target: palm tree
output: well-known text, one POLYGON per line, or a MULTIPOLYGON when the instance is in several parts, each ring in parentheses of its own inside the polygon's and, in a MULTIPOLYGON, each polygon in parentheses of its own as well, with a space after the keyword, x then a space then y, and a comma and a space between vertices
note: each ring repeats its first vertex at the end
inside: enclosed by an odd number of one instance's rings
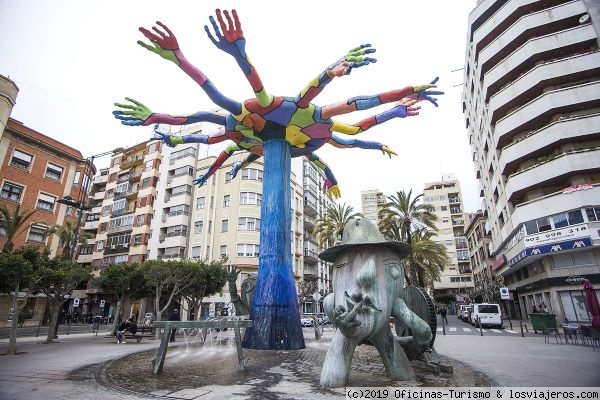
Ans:
MULTIPOLYGON (((71 260, 71 254, 74 249, 71 249, 73 239, 76 235, 77 229, 74 222, 67 220, 64 225, 65 226, 56 224, 49 228, 47 232, 49 234, 56 234, 59 238, 59 245, 63 247, 62 257, 66 260, 71 260)), ((85 232, 78 235, 78 243, 85 243, 87 239, 93 238, 93 235, 87 232, 85 232)))
POLYGON ((341 240, 344 228, 349 221, 358 216, 363 216, 358 212, 354 212, 353 206, 347 206, 345 203, 341 205, 336 204, 332 207, 328 208, 323 218, 318 220, 313 231, 321 247, 325 244, 331 245, 341 240))
MULTIPOLYGON (((385 204, 379 214, 380 219, 379 228, 384 236, 400 238, 407 243, 412 245, 412 240, 413 232, 422 228, 427 228, 437 231, 435 224, 437 217, 433 212, 433 208, 431 205, 419 202, 423 194, 419 195, 412 199, 412 189, 407 193, 401 190, 395 194, 397 195, 387 196, 389 202, 385 204)), ((412 251, 409 257, 410 273, 417 284, 422 287, 424 283, 423 277, 421 277, 417 268, 412 251)))
POLYGON ((414 261, 425 286, 429 287, 433 287, 433 282, 440 281, 441 273, 450 261, 445 245, 436 242, 431 239, 436 233, 421 229, 413 233, 412 240, 412 252, 414 261))
POLYGON ((13 241, 17 235, 21 233, 26 227, 26 221, 38 210, 31 210, 25 209, 21 212, 19 204, 10 212, 4 204, 0 205, 0 206, 0 227, 3 228, 6 240, 2 251, 7 252, 13 251, 14 243, 13 241))

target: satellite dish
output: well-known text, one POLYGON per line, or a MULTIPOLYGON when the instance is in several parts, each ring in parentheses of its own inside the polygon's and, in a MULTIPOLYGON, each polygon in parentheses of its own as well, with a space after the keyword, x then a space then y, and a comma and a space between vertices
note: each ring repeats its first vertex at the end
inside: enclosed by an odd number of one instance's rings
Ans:
POLYGON ((581 24, 587 23, 590 19, 590 18, 589 14, 585 14, 580 17, 579 22, 581 24))

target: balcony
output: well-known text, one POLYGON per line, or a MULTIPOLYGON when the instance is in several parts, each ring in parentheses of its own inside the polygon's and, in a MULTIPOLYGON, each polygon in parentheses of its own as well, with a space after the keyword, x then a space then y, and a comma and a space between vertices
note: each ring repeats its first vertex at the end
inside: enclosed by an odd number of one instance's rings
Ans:
POLYGON ((138 186, 130 188, 126 191, 118 192, 114 192, 113 200, 118 200, 124 198, 128 198, 137 197, 138 190, 138 186))
POLYGON ((111 217, 115 217, 124 215, 135 212, 135 207, 133 207, 129 206, 131 207, 126 207, 122 209, 116 210, 111 212, 111 217))
POLYGON ((485 74, 484 78, 483 93, 486 100, 503 86, 515 78, 518 70, 526 68, 527 63, 533 64, 536 58, 548 58, 558 49, 571 48, 582 43, 595 41, 597 37, 592 24, 586 24, 561 32, 532 39, 520 47, 485 74))
POLYGON ((303 275, 309 278, 317 278, 318 276, 318 268, 317 264, 309 265, 305 264, 303 267, 303 275))
POLYGON ((523 75, 501 89, 490 98, 488 109, 488 113, 491 123, 495 123, 498 119, 505 116, 509 110, 523 104, 540 95, 543 90, 555 84, 559 85, 571 77, 578 77, 575 79, 582 80, 589 77, 597 76, 600 70, 600 52, 597 51, 586 54, 581 54, 556 60, 541 61, 541 64, 536 66, 523 75))
POLYGON ((461 202, 461 201, 460 197, 450 197, 448 198, 449 204, 460 204, 461 202))
POLYGON ((569 177, 580 174, 588 174, 600 171, 600 149, 595 149, 579 151, 562 154, 548 161, 533 166, 527 169, 509 176, 506 188, 506 196, 509 201, 513 201, 520 198, 527 192, 542 187, 558 185, 563 184, 569 177))
POLYGON ((521 107, 497 122, 495 129, 495 148, 504 146, 510 142, 515 134, 521 131, 526 131, 530 129, 541 121, 545 120, 549 120, 551 116, 557 113, 583 108, 588 108, 600 106, 600 99, 598 95, 600 92, 600 81, 550 91, 545 93, 521 107))
POLYGON ((104 255, 114 254, 123 253, 128 253, 129 251, 129 243, 124 243, 123 245, 119 245, 107 246, 104 249, 104 255))
POLYGON ((305 241, 309 241, 315 244, 319 244, 318 243, 317 237, 310 233, 305 231, 304 235, 305 239, 305 241))
POLYGON ((506 175, 514 172, 519 163, 533 156, 540 155, 547 151, 554 146, 570 142, 576 142, 581 140, 588 136, 600 134, 600 113, 596 113, 583 116, 563 117, 556 121, 552 122, 538 130, 532 132, 522 140, 512 143, 503 149, 500 159, 500 169, 501 173, 506 175))
POLYGON ((455 246, 457 250, 468 250, 468 243, 466 238, 464 237, 456 237, 455 240, 455 246))
POLYGON ((157 257, 158 260, 168 260, 181 259, 185 258, 184 253, 185 252, 182 252, 178 254, 159 254, 157 257))
MULTIPOLYGON (((316 251, 307 249, 304 249, 304 258, 305 262, 313 263, 317 263, 319 259, 318 260, 318 255, 316 251)), ((305 265, 305 269, 306 271, 306 267, 305 265)))
POLYGON ((305 215, 304 218, 304 227, 307 229, 312 230, 316 224, 317 220, 315 217, 307 215, 305 215))
POLYGON ((316 202, 311 201, 307 199, 306 198, 304 202, 304 206, 305 214, 306 214, 313 217, 317 216, 317 206, 316 202))
POLYGON ((143 154, 138 154, 136 155, 130 156, 122 159, 121 161, 120 168, 122 170, 131 168, 136 166, 142 164, 144 158, 143 154))
POLYGON ((130 172, 119 176, 117 182, 120 183, 128 181, 136 181, 140 179, 141 177, 141 171, 130 171, 130 172))
POLYGON ((464 220, 460 219, 452 219, 452 225, 455 226, 464 226, 464 220))
POLYGON ((450 207, 450 213, 453 214, 462 214, 462 209, 459 207, 450 207))
POLYGON ((541 35, 555 34, 557 32, 571 27, 577 24, 579 17, 587 11, 582 2, 571 1, 571 2, 530 14, 525 15, 496 37, 491 43, 481 50, 478 57, 479 75, 484 75, 489 69, 498 64, 516 47, 520 46, 530 38, 535 38, 541 35))

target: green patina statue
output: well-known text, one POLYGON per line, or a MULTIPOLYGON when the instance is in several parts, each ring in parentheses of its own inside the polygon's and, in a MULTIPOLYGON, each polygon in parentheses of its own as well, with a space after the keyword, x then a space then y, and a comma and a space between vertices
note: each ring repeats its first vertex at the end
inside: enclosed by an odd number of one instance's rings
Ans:
POLYGON ((253 274, 248 275, 243 281, 241 285, 240 295, 238 295, 236 282, 241 271, 234 266, 229 266, 227 269, 227 277, 228 285, 231 301, 235 308, 236 316, 245 315, 249 315, 252 305, 257 276, 253 274))
POLYGON ((332 323, 338 328, 331 342, 322 368, 320 382, 323 387, 342 387, 347 384, 353 355, 356 345, 369 344, 376 347, 392 380, 412 380, 416 378, 408 354, 420 354, 429 350, 432 340, 432 331, 429 325, 409 308, 402 298, 404 283, 404 271, 400 260, 410 253, 410 245, 396 241, 386 241, 374 225, 366 219, 357 219, 348 223, 345 227, 341 244, 331 247, 319 255, 321 259, 333 263, 333 291, 324 300, 325 311, 332 323), (390 326, 390 316, 403 328, 403 332, 410 332, 412 336, 395 336, 390 326))

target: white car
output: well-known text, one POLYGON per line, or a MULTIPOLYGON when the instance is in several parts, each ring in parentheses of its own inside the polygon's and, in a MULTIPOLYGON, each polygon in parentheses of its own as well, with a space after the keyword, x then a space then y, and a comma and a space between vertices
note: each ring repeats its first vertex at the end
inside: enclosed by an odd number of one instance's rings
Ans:
POLYGON ((312 317, 304 316, 302 316, 301 319, 301 325, 304 327, 312 327, 313 325, 313 321, 312 317))

